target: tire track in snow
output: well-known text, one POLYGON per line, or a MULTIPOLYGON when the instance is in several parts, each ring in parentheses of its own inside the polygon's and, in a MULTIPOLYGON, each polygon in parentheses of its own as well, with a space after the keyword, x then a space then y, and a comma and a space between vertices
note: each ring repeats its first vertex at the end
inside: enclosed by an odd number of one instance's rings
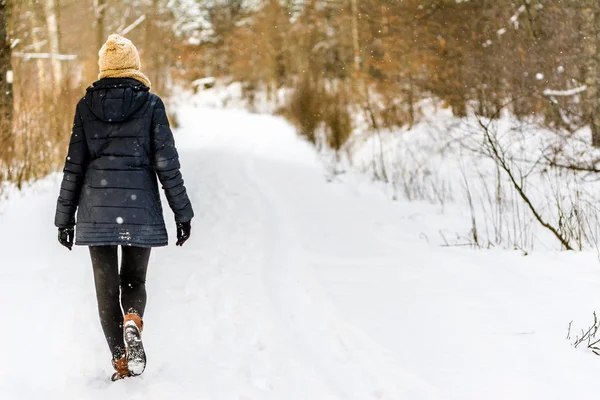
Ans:
POLYGON ((322 288, 310 271, 310 266, 295 230, 296 223, 290 213, 285 211, 288 206, 278 193, 278 189, 261 177, 266 176, 268 171, 279 170, 268 166, 258 171, 257 166, 259 158, 247 159, 245 169, 247 181, 253 184, 258 197, 262 199, 270 235, 268 239, 270 254, 264 267, 265 281, 271 297, 271 301, 280 319, 278 326, 285 327, 293 342, 297 344, 297 353, 306 363, 315 367, 341 399, 440 399, 444 398, 438 391, 422 379, 398 366, 392 356, 360 330, 344 321, 327 300, 322 288))
MULTIPOLYGON (((165 263, 177 265, 179 276, 161 275, 160 286, 168 298, 168 304, 180 304, 176 310, 153 310, 163 315, 158 320, 169 319, 188 320, 193 328, 194 342, 189 343, 188 333, 161 327, 160 337, 171 337, 172 342, 184 344, 186 350, 174 356, 164 352, 156 356, 185 366, 190 358, 198 360, 195 371, 183 371, 184 380, 191 379, 201 371, 201 385, 208 399, 302 399, 309 398, 328 399, 330 392, 317 374, 295 360, 288 337, 280 334, 269 308, 270 301, 261 274, 265 256, 265 240, 270 240, 263 222, 263 208, 254 188, 247 180, 241 155, 230 149, 220 148, 193 152, 194 163, 187 167, 197 172, 193 180, 188 180, 188 187, 197 210, 195 236, 198 244, 177 250, 165 263)), ((175 377, 173 367, 162 363, 161 370, 146 377, 171 382, 182 377, 175 377)))

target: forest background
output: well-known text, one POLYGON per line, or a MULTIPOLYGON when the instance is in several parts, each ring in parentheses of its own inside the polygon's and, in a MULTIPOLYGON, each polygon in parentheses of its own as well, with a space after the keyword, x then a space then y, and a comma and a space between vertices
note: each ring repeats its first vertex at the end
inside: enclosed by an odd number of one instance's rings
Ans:
MULTIPOLYGON (((381 135, 402 135, 432 116, 431 105, 452 113, 450 124, 473 119, 481 137, 473 151, 486 154, 494 163, 498 176, 491 202, 505 206, 506 193, 499 186, 504 180, 531 217, 568 249, 596 243, 600 224, 587 222, 586 234, 571 232, 584 218, 581 203, 554 202, 548 217, 548 204, 537 205, 527 192, 526 175, 514 167, 552 168, 569 174, 568 183, 597 176, 600 144, 600 0, 145 0, 0 0, 0 181, 19 186, 58 170, 63 161, 75 104, 97 76, 97 52, 109 33, 123 33, 136 44, 142 55, 143 69, 153 83, 153 91, 168 98, 182 90, 208 88, 215 84, 237 84, 247 107, 253 109, 257 99, 266 99, 276 106, 273 111, 290 120, 308 141, 335 154, 337 163, 354 158, 352 142, 370 135, 382 144, 381 135), (557 137, 526 160, 517 159, 492 123, 505 117, 557 137), (576 142, 577 151, 565 152, 564 140, 576 142)), ((422 172, 392 171, 382 149, 379 162, 372 160, 370 173, 377 180, 404 186, 404 195, 441 203, 438 183, 427 183, 422 172), (437 185, 429 199, 423 185, 437 185)), ((588 201, 585 220, 598 209, 594 201, 588 201)), ((468 242, 480 243, 475 222, 468 242)), ((176 125, 176 115, 171 115, 171 122, 176 125)))

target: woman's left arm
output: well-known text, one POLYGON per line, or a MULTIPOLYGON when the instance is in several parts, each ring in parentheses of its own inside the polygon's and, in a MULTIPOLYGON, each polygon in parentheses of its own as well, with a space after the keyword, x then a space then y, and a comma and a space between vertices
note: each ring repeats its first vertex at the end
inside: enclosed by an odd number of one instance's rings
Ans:
POLYGON ((55 226, 59 228, 73 228, 75 225, 75 216, 85 173, 89 160, 89 152, 84 133, 83 125, 79 110, 80 106, 79 104, 76 110, 72 132, 67 156, 63 172, 64 173, 59 196, 57 203, 55 219, 55 226))

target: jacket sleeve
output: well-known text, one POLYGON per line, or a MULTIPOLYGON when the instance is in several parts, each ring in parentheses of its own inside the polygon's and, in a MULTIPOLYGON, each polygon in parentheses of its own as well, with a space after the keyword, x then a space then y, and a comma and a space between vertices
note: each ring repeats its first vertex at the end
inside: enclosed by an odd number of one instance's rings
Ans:
POLYGON ((59 197, 57 203, 55 218, 55 225, 60 228, 71 228, 75 226, 75 216, 85 173, 89 159, 89 152, 84 133, 83 125, 78 106, 76 110, 72 132, 67 156, 63 172, 63 177, 59 197))
POLYGON ((155 170, 165 192, 169 205, 173 212, 177 223, 181 223, 191 221, 194 215, 191 203, 188 197, 182 176, 180 172, 180 165, 178 153, 176 149, 173 135, 169 125, 164 104, 160 98, 156 97, 156 104, 153 112, 151 132, 152 142, 152 162, 155 170))

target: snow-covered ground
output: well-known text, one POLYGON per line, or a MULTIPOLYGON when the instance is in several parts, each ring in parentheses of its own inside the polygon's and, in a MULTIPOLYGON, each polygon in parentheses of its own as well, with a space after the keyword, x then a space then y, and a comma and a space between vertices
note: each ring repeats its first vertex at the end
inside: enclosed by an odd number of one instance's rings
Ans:
POLYGON ((433 100, 422 101, 423 117, 414 126, 382 130, 376 135, 358 112, 357 127, 346 148, 353 158, 347 169, 362 171, 389 183, 385 188, 391 198, 426 202, 438 206, 438 210, 456 221, 448 230, 446 226, 432 238, 444 244, 480 247, 518 248, 526 252, 556 250, 567 247, 548 229, 542 225, 516 189, 508 174, 494 155, 493 145, 541 219, 555 228, 571 249, 600 249, 600 211, 598 204, 600 185, 598 174, 576 168, 595 168, 600 158, 600 151, 591 147, 591 131, 587 128, 581 128, 572 133, 556 128, 552 129, 545 127, 537 120, 520 120, 506 113, 496 120, 487 120, 472 114, 465 118, 457 118, 433 100), (480 124, 488 126, 488 136, 480 124))
POLYGON ((565 338, 570 320, 575 331, 590 325, 592 312, 600 306, 600 264, 596 253, 537 252, 525 257, 520 252, 443 247, 431 239, 442 229, 455 229, 464 220, 441 214, 438 206, 390 200, 383 192, 350 173, 330 181, 313 148, 296 138, 292 128, 280 118, 190 105, 181 106, 176 138, 182 159, 183 173, 196 210, 192 238, 183 248, 169 247, 154 251, 149 272, 145 340, 149 362, 143 377, 110 383, 110 360, 97 317, 90 262, 85 247, 70 252, 58 245, 52 221, 60 176, 56 175, 14 194, 0 208, 0 399, 203 399, 207 400, 404 399, 598 399, 599 357, 571 346, 565 338))

